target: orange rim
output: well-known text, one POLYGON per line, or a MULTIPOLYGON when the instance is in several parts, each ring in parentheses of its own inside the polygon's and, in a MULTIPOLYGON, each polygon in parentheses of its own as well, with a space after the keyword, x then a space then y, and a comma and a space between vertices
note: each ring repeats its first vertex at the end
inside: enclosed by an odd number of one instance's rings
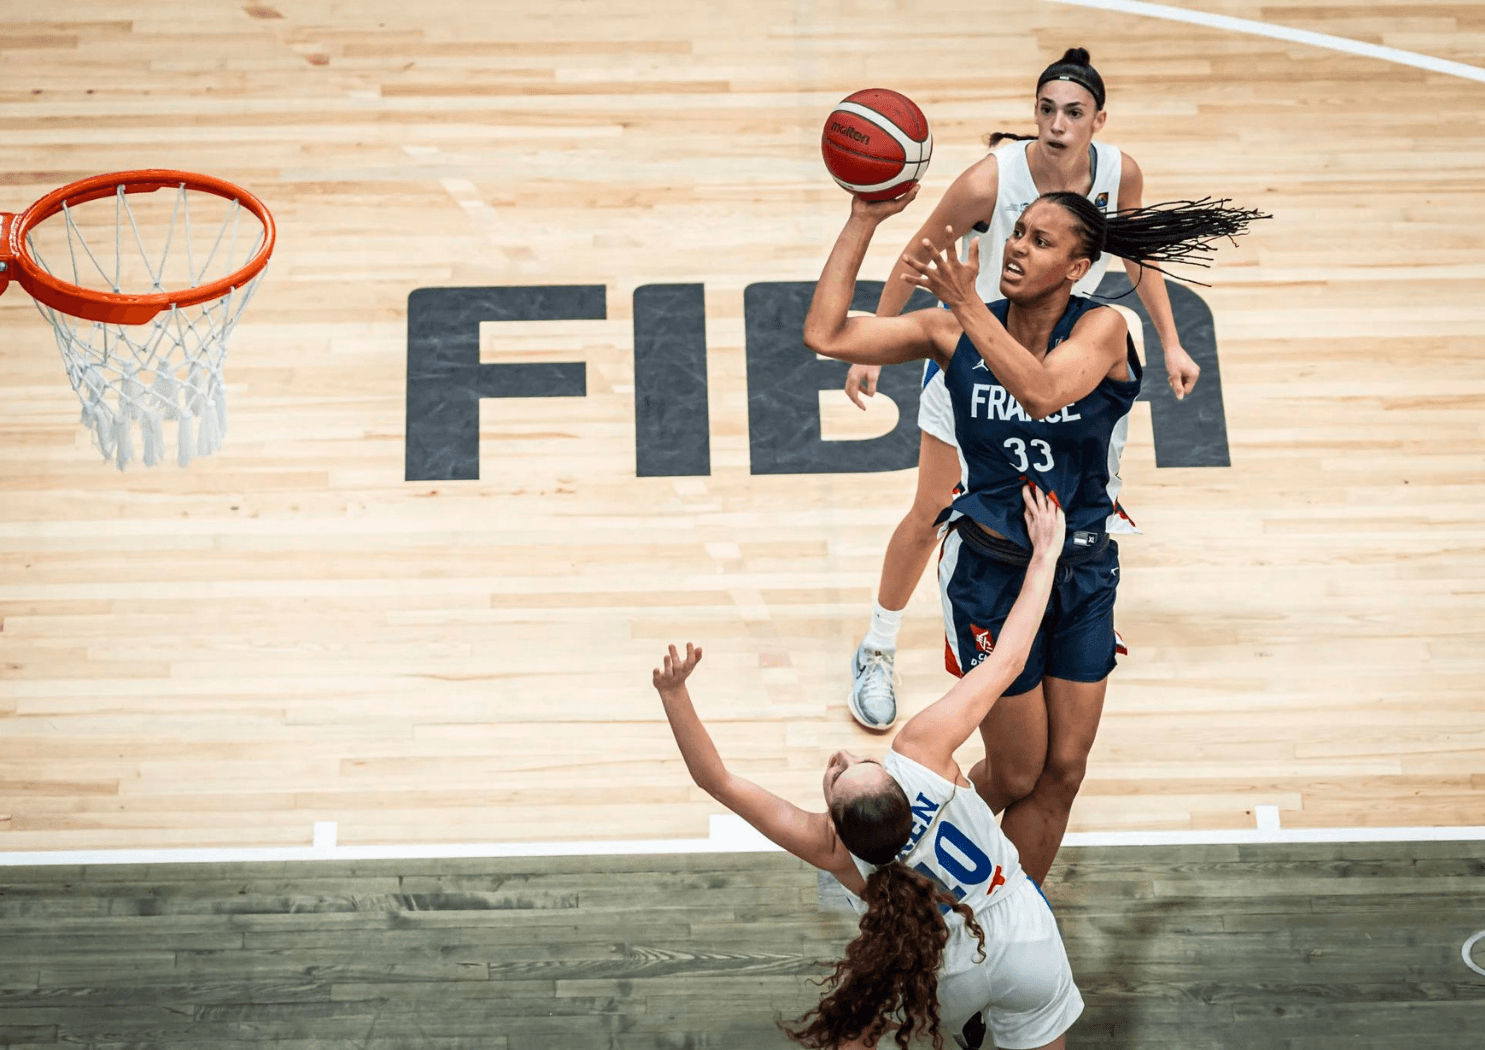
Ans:
POLYGON ((11 278, 21 285, 32 297, 58 311, 92 321, 132 325, 147 323, 164 309, 197 305, 219 298, 250 282, 264 269, 275 245, 275 226, 270 212, 256 196, 225 180, 208 175, 165 169, 148 169, 98 175, 78 181, 47 194, 18 215, 0 215, 0 263, 6 264, 0 275, 0 293, 11 278), (31 258, 25 247, 28 232, 63 209, 113 195, 121 185, 126 193, 154 192, 160 189, 183 187, 236 201, 261 221, 264 229, 263 240, 254 256, 236 272, 216 281, 183 290, 141 295, 130 295, 96 291, 66 282, 45 271, 31 258))

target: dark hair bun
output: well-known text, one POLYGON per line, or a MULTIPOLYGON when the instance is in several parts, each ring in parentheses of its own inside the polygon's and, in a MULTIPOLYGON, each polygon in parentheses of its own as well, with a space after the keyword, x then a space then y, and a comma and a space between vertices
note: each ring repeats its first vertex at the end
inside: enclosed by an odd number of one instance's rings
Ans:
POLYGON ((1062 64, 1073 64, 1083 66, 1091 66, 1090 55, 1086 48, 1068 48, 1059 62, 1062 64))

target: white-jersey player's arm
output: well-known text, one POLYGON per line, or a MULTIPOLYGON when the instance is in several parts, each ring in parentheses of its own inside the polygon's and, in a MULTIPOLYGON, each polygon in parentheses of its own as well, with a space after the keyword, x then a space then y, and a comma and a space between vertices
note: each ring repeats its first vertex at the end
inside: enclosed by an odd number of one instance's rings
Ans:
POLYGON ((993 153, 982 158, 958 176, 896 260, 892 271, 884 285, 876 313, 880 317, 897 316, 916 289, 909 279, 914 272, 905 261, 904 256, 920 253, 923 239, 928 239, 939 252, 953 243, 945 229, 970 230, 976 223, 989 220, 994 214, 998 193, 998 161, 993 153))
POLYGON ((847 850, 837 837, 828 814, 808 812, 748 780, 728 772, 694 707, 685 682, 703 654, 701 649, 688 644, 683 658, 672 645, 661 669, 654 671, 653 681, 663 704, 672 731, 694 783, 785 851, 837 877, 846 887, 858 892, 865 886, 847 850))
MULTIPOLYGON (((1163 351, 1167 354, 1182 348, 1163 274, 1151 269, 1145 269, 1135 262, 1123 260, 1126 272, 1147 311, 1160 339, 1163 351)), ((1122 154, 1118 209, 1124 211, 1143 207, 1143 174, 1137 163, 1127 154, 1122 154)), ((1147 360, 1153 348, 1146 347, 1147 360)))
POLYGON ((1028 485, 1022 492, 1027 505, 1026 518, 1034 551, 1020 591, 991 654, 962 677, 942 698, 909 720, 893 740, 893 749, 955 783, 960 772, 952 754, 975 731, 1007 687, 1020 675, 1046 610, 1058 558, 1065 540, 1066 524, 1061 508, 1050 498, 1028 485))

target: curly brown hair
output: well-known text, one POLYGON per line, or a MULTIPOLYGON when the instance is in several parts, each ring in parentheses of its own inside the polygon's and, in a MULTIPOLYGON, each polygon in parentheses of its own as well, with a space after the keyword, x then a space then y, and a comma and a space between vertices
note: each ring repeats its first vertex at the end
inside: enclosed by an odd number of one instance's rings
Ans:
POLYGON ((872 1044, 895 1025, 897 1046, 906 1050, 912 1038, 927 1033, 935 1050, 943 1050, 936 985, 950 931, 943 914, 950 908, 959 912, 984 949, 984 935, 971 910, 925 877, 895 859, 911 832, 912 820, 907 797, 894 781, 887 790, 832 805, 831 814, 843 844, 855 855, 880 866, 867 878, 863 898, 868 908, 860 921, 860 931, 824 983, 829 990, 820 1003, 794 1022, 794 1027, 782 1026, 791 1039, 812 1050, 823 1050, 860 1037, 872 1044))

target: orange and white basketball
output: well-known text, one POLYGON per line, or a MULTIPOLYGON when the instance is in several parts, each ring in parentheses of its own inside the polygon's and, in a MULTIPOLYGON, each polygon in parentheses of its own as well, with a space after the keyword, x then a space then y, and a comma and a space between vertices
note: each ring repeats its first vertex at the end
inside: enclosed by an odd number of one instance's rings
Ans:
POLYGON ((870 88, 850 94, 831 111, 823 129, 821 147, 826 167, 837 183, 850 192, 870 201, 892 199, 906 193, 925 173, 932 152, 932 139, 926 118, 917 105, 901 93, 885 88, 870 88))

